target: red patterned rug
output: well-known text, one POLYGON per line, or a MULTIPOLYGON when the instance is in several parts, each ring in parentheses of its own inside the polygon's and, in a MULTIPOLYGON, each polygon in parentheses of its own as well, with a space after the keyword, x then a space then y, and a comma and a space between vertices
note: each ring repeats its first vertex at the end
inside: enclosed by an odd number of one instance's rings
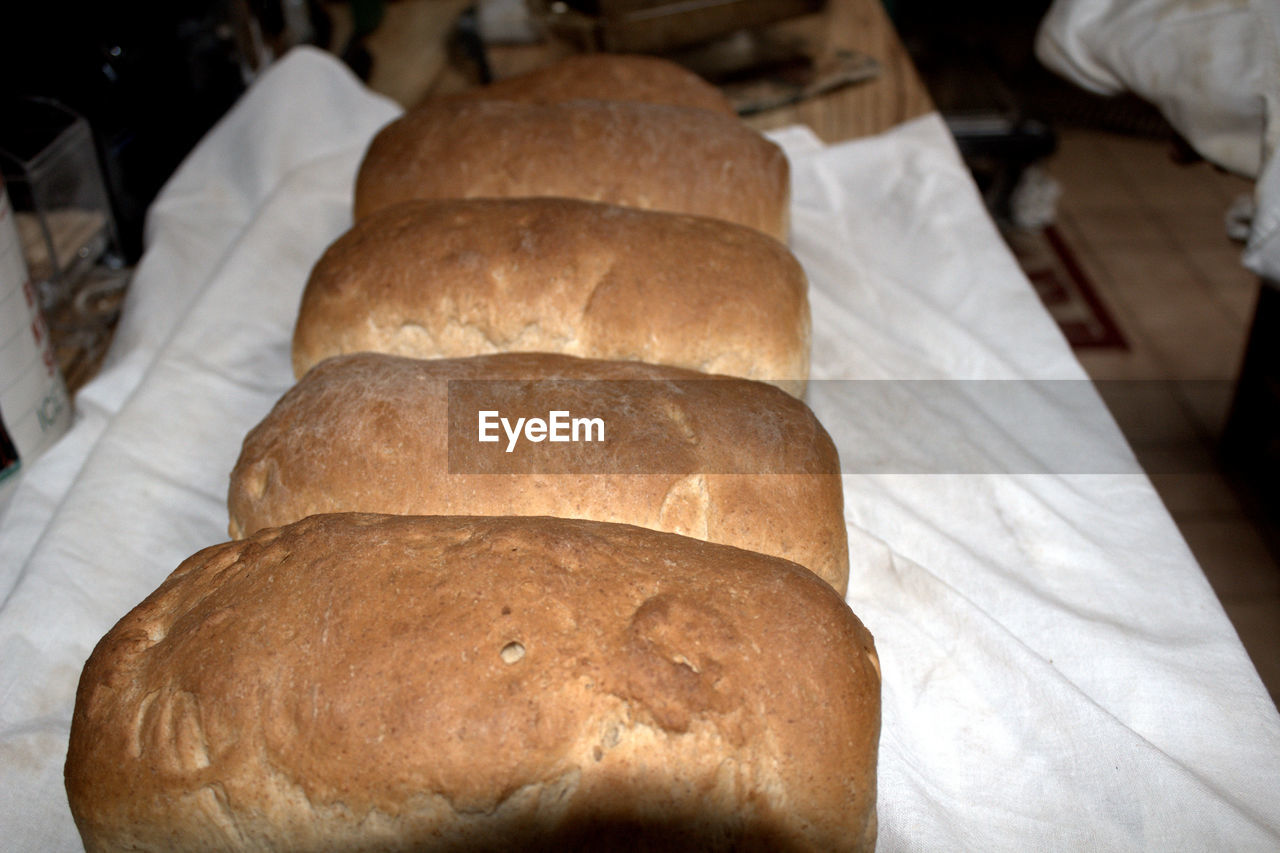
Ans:
POLYGON ((1128 349, 1128 345, 1120 328, 1099 296, 1093 283, 1082 268, 1069 244, 1052 224, 1038 230, 1016 229, 1005 230, 1004 237, 1043 302, 1073 348, 1107 348, 1128 349))

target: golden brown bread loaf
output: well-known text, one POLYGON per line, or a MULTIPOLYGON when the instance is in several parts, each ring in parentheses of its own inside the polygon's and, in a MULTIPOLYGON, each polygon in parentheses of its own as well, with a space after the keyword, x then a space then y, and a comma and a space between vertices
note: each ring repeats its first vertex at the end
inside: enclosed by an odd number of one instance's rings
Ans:
POLYGON ((233 539, 317 513, 351 511, 433 515, 551 515, 636 524, 783 557, 810 568, 843 594, 848 579, 848 552, 838 455, 829 436, 805 404, 767 384, 639 363, 588 360, 553 354, 505 354, 458 359, 422 360, 368 353, 330 358, 310 370, 247 435, 231 476, 228 504, 233 539), (498 411, 514 425, 518 416, 546 418, 554 410, 602 420, 603 443, 581 432, 578 442, 518 441, 513 452, 505 429, 494 423, 495 442, 479 443, 478 411, 498 411))
POLYGON ((541 68, 464 92, 454 97, 539 103, 557 103, 579 99, 624 100, 702 108, 733 116, 737 114, 728 98, 717 87, 677 64, 654 56, 598 53, 573 55, 541 68))
POLYGON ((293 340, 293 367, 298 377, 323 357, 365 350, 420 357, 455 357, 506 351, 548 351, 588 357, 645 361, 773 382, 797 396, 803 394, 809 366, 810 318, 805 271, 784 245, 749 228, 707 218, 645 211, 568 199, 525 199, 422 201, 400 204, 368 216, 330 246, 313 269, 302 299, 293 340))
POLYGON ((787 235, 789 193, 788 163, 781 149, 737 119, 703 109, 632 102, 580 101, 546 105, 484 100, 446 99, 429 102, 387 125, 373 138, 356 176, 354 214, 357 220, 392 204, 417 198, 451 198, 561 196, 650 209, 709 216, 753 227, 785 242, 787 235))
POLYGON ((557 519, 330 515, 205 549, 189 559, 99 642, 81 674, 65 771, 69 803, 87 850, 663 850, 870 851, 874 847, 879 674, 872 638, 839 596, 809 573, 786 561, 629 526, 557 519))

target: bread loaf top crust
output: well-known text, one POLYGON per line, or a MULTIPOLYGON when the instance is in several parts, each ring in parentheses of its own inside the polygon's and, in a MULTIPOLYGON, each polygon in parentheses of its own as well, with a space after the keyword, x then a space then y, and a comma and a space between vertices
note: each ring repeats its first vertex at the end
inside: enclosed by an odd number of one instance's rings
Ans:
POLYGON ((603 53, 573 55, 541 68, 466 91, 452 97, 542 103, 556 103, 580 99, 633 101, 701 108, 736 117, 736 112, 728 98, 714 85, 675 63, 653 56, 603 53))
POLYGON ((196 553, 102 639, 83 670, 72 726, 65 778, 71 808, 88 850, 288 849, 419 850, 595 849, 872 850, 875 836, 875 768, 879 723, 879 671, 871 636, 836 593, 807 572, 786 561, 628 526, 558 519, 333 515, 315 517, 196 553))
POLYGON ((427 360, 362 353, 328 359, 310 370, 247 435, 231 477, 228 499, 231 536, 238 537, 318 513, 352 511, 410 514, 547 515, 630 523, 771 554, 805 565, 843 594, 847 586, 849 561, 838 454, 828 434, 804 403, 767 384, 662 366, 533 353, 427 360), (604 420, 604 441, 527 444, 532 456, 505 452, 507 439, 479 444, 476 411, 487 408, 510 415, 545 417, 555 409, 604 420))
POLYGON ((581 100, 547 105, 471 99, 443 99, 429 102, 390 123, 375 135, 359 168, 355 188, 354 216, 357 220, 395 203, 416 198, 455 198, 557 196, 607 202, 633 207, 709 216, 752 227, 785 242, 788 235, 789 167, 782 149, 735 118, 696 108, 622 101, 581 100))
POLYGON ((410 201, 378 212, 362 220, 332 244, 314 266, 301 301, 293 339, 293 366, 297 377, 326 356, 365 350, 420 357, 456 357, 506 351, 547 351, 587 357, 645 361, 773 382, 799 397, 808 377, 811 323, 806 275, 786 246, 751 229, 708 218, 646 211, 567 198, 410 201))

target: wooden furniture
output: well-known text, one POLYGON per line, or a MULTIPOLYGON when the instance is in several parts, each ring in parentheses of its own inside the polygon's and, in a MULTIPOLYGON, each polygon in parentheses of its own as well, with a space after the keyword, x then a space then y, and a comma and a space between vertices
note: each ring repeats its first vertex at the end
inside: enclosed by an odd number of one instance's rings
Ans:
MULTIPOLYGON (((781 36, 802 40, 813 46, 812 53, 818 61, 843 49, 873 58, 880 65, 877 77, 795 104, 748 117, 747 122, 763 131, 791 124, 807 124, 827 143, 875 134, 932 111, 934 106, 880 0, 829 0, 825 11, 779 24, 775 29, 781 36)), ((467 74, 450 64, 444 45, 465 2, 455 0, 405 0, 387 5, 386 19, 365 42, 374 60, 369 86, 409 108, 430 95, 458 91, 474 84, 467 74)), ((545 43, 519 46, 489 46, 487 55, 495 78, 501 78, 531 70, 571 52, 573 48, 564 44, 545 43)))

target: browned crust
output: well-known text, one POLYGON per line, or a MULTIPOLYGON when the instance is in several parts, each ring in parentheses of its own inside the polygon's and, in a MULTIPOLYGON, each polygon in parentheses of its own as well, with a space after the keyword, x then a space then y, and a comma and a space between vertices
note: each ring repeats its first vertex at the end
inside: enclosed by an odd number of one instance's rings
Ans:
POLYGON ((416 514, 551 515, 630 523, 733 545, 789 559, 808 567, 843 593, 848 579, 848 551, 838 457, 833 442, 807 406, 770 385, 725 377, 714 379, 676 368, 533 353, 439 360, 421 360, 366 353, 332 358, 314 367, 247 436, 231 478, 228 501, 233 538, 319 512, 358 511, 416 514), (465 470, 503 473, 450 473, 449 447, 494 450, 490 458, 505 466, 508 456, 498 443, 479 448, 470 421, 449 431, 450 380, 537 379, 522 404, 544 417, 552 408, 607 420, 606 444, 539 444, 543 453, 523 468, 470 466, 465 470), (579 460, 583 466, 556 465, 556 460, 579 460))
POLYGON ((798 396, 803 393, 809 368, 810 318, 805 272, 785 245, 751 229, 704 217, 658 213, 566 198, 406 202, 370 215, 333 243, 315 265, 303 295, 293 337, 293 365, 298 376, 326 356, 365 350, 420 357, 455 357, 505 351, 548 351, 588 357, 645 361, 773 382, 798 396))
POLYGON ((283 849, 318 850, 461 850, 600 849, 601 835, 624 849, 872 850, 875 836, 875 769, 879 722, 879 673, 871 636, 832 589, 795 565, 761 555, 622 525, 543 518, 443 518, 325 515, 198 552, 101 640, 83 670, 72 725, 65 779, 71 808, 88 850, 283 849))
POLYGON ((613 54, 581 54, 564 58, 550 65, 450 97, 548 104, 583 99, 632 101, 706 109, 730 116, 737 116, 728 98, 716 87, 697 75, 672 62, 652 56, 613 54))
POLYGON ((562 196, 650 209, 709 216, 749 226, 783 241, 787 239, 789 192, 788 162, 780 148, 736 119, 697 108, 629 102, 579 101, 546 105, 500 101, 447 99, 427 103, 387 125, 375 136, 360 167, 356 180, 354 213, 357 220, 389 205, 416 198, 452 198, 562 196))

